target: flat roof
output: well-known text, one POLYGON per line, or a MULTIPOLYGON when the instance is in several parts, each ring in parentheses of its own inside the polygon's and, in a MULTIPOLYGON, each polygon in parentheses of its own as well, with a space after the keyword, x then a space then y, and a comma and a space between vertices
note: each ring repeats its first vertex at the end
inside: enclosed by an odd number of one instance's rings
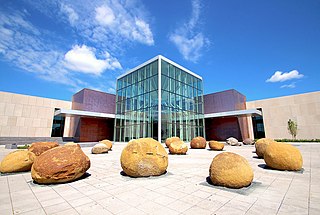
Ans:
POLYGON ((202 77, 189 70, 182 66, 165 57, 161 55, 157 55, 159 56, 154 57, 147 61, 143 63, 132 69, 131 69, 125 73, 117 77, 117 79, 119 79, 141 68, 157 60, 164 60, 178 68, 198 78, 202 80, 202 77))
POLYGON ((214 113, 204 114, 204 118, 211 118, 228 117, 246 116, 262 116, 262 112, 256 109, 249 109, 245 110, 242 110, 230 111, 214 113))
POLYGON ((111 114, 96 112, 85 111, 75 110, 65 109, 62 109, 55 111, 54 115, 57 116, 66 116, 70 117, 75 116, 85 117, 102 118, 110 118, 114 119, 115 118, 115 114, 111 114))

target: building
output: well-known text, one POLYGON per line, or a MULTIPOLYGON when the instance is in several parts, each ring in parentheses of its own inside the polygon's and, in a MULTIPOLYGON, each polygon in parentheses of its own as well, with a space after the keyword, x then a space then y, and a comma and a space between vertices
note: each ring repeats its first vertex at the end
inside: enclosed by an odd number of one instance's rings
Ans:
POLYGON ((298 123, 298 139, 320 139, 320 91, 282 97, 247 102, 244 95, 235 90, 229 90, 203 95, 203 88, 202 77, 162 56, 157 56, 124 74, 117 79, 117 91, 116 95, 88 89, 84 89, 73 95, 72 101, 65 101, 11 93, 7 92, 0 92, 0 144, 22 141, 29 142, 34 140, 45 141, 48 137, 61 139, 61 141, 71 140, 83 142, 97 141, 103 139, 111 139, 120 142, 142 137, 152 137, 163 142, 167 137, 178 136, 185 141, 189 141, 196 136, 205 136, 207 140, 224 140, 232 135, 238 139, 267 137, 276 139, 291 138, 287 130, 287 123, 290 118, 298 123))
POLYGON ((185 141, 189 141, 196 136, 204 136, 203 92, 202 78, 181 66, 162 56, 157 56, 124 74, 117 79, 116 113, 115 134, 113 140, 123 142, 133 139, 144 137, 151 137, 162 141, 169 137, 178 136, 185 141))

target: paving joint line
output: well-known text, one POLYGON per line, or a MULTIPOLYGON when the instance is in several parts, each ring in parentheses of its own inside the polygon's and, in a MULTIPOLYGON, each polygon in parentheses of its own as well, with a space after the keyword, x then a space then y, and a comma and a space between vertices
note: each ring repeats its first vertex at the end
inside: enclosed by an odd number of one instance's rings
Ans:
POLYGON ((287 194, 289 190, 294 179, 296 175, 294 174, 289 185, 289 186, 286 191, 284 196, 281 201, 276 213, 277 215, 279 213, 280 209, 287 194))
POLYGON ((308 203, 308 214, 310 214, 310 201, 311 197, 310 199, 311 195, 311 180, 312 176, 311 178, 312 174, 312 161, 311 163, 312 157, 312 150, 313 152, 312 148, 314 147, 311 147, 310 154, 310 162, 309 160, 310 164, 309 166, 310 170, 309 183, 309 188, 308 203))
POLYGON ((25 177, 24 178, 24 174, 23 177, 26 183, 33 194, 37 200, 43 210, 45 214, 47 214, 44 208, 41 203, 32 189, 30 185, 27 181, 25 177))
POLYGON ((11 206, 12 214, 14 214, 13 202, 12 201, 11 192, 9 183, 8 176, 6 176, 8 189, 9 193, 10 200, 11 206))

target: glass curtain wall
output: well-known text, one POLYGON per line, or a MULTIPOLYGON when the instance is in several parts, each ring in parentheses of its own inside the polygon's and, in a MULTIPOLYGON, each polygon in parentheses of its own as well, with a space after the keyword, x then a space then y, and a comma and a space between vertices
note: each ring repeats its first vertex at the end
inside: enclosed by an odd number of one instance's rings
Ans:
POLYGON ((183 141, 191 141, 192 138, 198 136, 204 136, 204 121, 203 98, 203 91, 202 80, 179 68, 178 68, 162 59, 161 62, 161 133, 161 139, 164 140, 169 137, 176 136, 180 137, 183 141))
POLYGON ((183 141, 189 141, 196 136, 204 136, 203 91, 202 80, 183 70, 173 65, 162 58, 158 59, 122 77, 117 80, 116 110, 116 114, 114 138, 115 141, 124 142, 143 137, 151 137, 158 140, 158 126, 161 126, 161 139, 162 141, 169 137, 176 136, 180 137, 183 141), (161 91, 161 123, 158 122, 159 118, 158 112, 159 104, 158 97, 161 91), (161 89, 158 88, 159 73, 161 76, 161 89), (161 73, 158 70, 158 62, 161 62, 161 73))
POLYGON ((158 136, 158 64, 158 60, 157 60, 149 64, 118 79, 117 82, 116 109, 115 131, 114 136, 114 141, 124 142, 143 137, 151 137, 157 140, 158 136))

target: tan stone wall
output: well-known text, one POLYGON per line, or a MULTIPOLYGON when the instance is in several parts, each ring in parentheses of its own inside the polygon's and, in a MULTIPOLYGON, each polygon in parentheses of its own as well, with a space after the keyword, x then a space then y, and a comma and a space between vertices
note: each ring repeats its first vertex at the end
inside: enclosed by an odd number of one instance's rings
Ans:
POLYGON ((298 130, 297 139, 320 139, 320 91, 316 92, 308 93, 289 96, 260 100, 247 102, 247 109, 256 108, 262 108, 263 114, 264 125, 266 134, 266 137, 279 139, 286 138, 292 138, 287 129, 287 123, 290 118, 297 122, 298 126, 298 130))
MULTIPOLYGON (((71 109, 71 102, 53 99, 24 95, 5 92, 0 92, 0 137, 51 137, 51 131, 52 127, 54 112, 55 108, 71 109)), ((65 126, 64 135, 67 136, 69 135, 69 131, 70 121, 67 116, 65 126)))

